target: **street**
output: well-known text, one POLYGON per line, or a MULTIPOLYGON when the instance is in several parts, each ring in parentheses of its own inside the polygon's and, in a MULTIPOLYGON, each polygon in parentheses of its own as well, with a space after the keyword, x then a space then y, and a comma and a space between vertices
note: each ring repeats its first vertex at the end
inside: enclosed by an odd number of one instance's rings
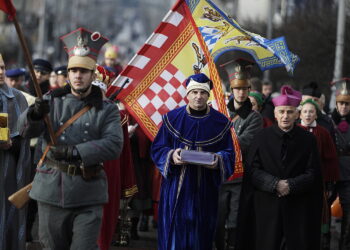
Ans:
MULTIPOLYGON (((124 247, 111 246, 110 250, 156 250, 157 248, 157 233, 156 229, 153 228, 151 224, 149 226, 150 231, 146 232, 139 232, 140 240, 135 240, 131 241, 129 245, 124 247)), ((332 235, 331 250, 335 250, 338 249, 338 244, 340 232, 340 227, 341 223, 334 218, 332 218, 332 229, 331 227, 332 235)), ((41 250, 40 244, 38 243, 38 239, 36 231, 37 231, 37 223, 35 223, 33 230, 34 240, 35 238, 34 243, 28 245, 27 250, 41 250)))

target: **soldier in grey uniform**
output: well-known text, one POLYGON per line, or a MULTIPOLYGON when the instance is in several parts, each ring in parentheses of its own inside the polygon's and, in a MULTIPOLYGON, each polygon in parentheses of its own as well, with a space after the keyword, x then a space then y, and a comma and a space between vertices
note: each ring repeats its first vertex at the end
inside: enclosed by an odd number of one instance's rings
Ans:
MULTIPOLYGON (((250 72, 252 65, 252 63, 242 59, 239 59, 225 64, 225 68, 229 74, 230 82, 230 86, 233 97, 227 105, 234 129, 237 135, 242 154, 243 165, 244 165, 249 147, 251 144, 255 135, 263 128, 263 120, 261 115, 256 111, 252 110, 252 105, 248 96, 251 88, 250 77, 250 72)), ((242 177, 239 177, 232 180, 231 179, 223 184, 220 190, 219 201, 219 206, 218 225, 216 239, 216 246, 218 250, 225 249, 233 249, 236 241, 237 227, 237 217, 239 205, 242 181, 242 177), (224 234, 224 227, 227 232, 227 241, 225 247, 224 234)))
POLYGON ((98 33, 92 33, 82 28, 80 28, 60 38, 66 44, 66 49, 69 54, 68 69, 69 84, 62 88, 57 89, 45 95, 43 99, 36 99, 35 104, 29 107, 20 118, 20 131, 23 136, 28 137, 43 136, 42 149, 43 153, 50 140, 43 118, 47 113, 51 121, 54 131, 58 130, 65 122, 86 106, 92 107, 68 127, 57 139, 57 143, 50 148, 42 164, 38 165, 30 197, 38 201, 39 225, 39 237, 45 249, 61 250, 68 249, 98 249, 97 242, 102 215, 102 205, 108 201, 106 174, 100 165, 104 161, 117 158, 122 150, 123 140, 119 111, 116 105, 103 99, 100 89, 92 84, 98 52, 107 40, 98 33))

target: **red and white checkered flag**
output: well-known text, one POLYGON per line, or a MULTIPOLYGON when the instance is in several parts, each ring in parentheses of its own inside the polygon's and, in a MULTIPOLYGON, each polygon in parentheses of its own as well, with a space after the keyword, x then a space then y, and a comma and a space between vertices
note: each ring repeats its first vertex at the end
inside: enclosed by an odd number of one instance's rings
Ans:
POLYGON ((129 83, 126 84, 118 96, 128 111, 139 124, 148 137, 153 140, 161 124, 162 119, 162 115, 170 111, 187 103, 185 83, 187 77, 193 73, 193 64, 196 64, 196 55, 191 46, 190 41, 199 42, 189 18, 185 18, 189 13, 185 1, 180 1, 168 13, 158 27, 135 56, 131 60, 112 85, 108 90, 107 95, 110 95, 119 89, 128 77, 129 83), (186 56, 183 51, 188 49, 193 50, 192 54, 186 56))

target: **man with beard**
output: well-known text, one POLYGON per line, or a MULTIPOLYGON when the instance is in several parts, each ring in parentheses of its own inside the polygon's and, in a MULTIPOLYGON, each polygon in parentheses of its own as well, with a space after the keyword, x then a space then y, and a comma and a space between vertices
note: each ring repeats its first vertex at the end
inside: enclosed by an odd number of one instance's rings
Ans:
POLYGON ((23 138, 19 135, 19 131, 17 127, 17 120, 20 115, 27 107, 27 103, 25 97, 16 89, 8 87, 5 83, 5 66, 3 58, 0 53, 0 125, 1 129, 0 152, 0 241, 0 249, 13 250, 25 250, 26 209, 18 210, 7 200, 10 195, 29 183, 30 167, 30 159, 29 140, 23 138))
POLYGON ((39 238, 45 249, 98 249, 97 242, 102 216, 103 204, 108 201, 108 197, 106 176, 101 164, 105 161, 117 158, 122 150, 123 140, 119 111, 116 105, 104 99, 98 86, 91 86, 95 76, 96 61, 100 48, 108 41, 97 32, 92 33, 82 27, 60 38, 66 46, 69 57, 67 69, 69 82, 65 87, 56 89, 42 98, 36 100, 34 105, 29 107, 20 117, 20 128, 23 136, 42 136, 42 150, 43 154, 39 162, 30 193, 30 197, 38 201, 39 227, 39 238), (48 133, 43 119, 47 114, 51 121, 54 131, 62 131, 57 137, 57 144, 51 145, 48 133))

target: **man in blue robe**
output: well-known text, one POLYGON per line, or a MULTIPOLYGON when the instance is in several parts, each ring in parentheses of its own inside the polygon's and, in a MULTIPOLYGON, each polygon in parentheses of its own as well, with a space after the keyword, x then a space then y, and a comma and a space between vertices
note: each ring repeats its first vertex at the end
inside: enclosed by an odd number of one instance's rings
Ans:
POLYGON ((234 149, 230 129, 233 124, 222 114, 207 105, 212 82, 205 74, 194 74, 186 80, 188 105, 176 109, 163 116, 163 123, 152 145, 152 156, 153 160, 163 176, 159 206, 158 243, 158 250, 186 249, 199 250, 212 249, 216 221, 218 201, 218 190, 221 183, 232 174, 234 163, 234 149), (210 152, 214 154, 214 160, 206 165, 185 164, 181 159, 180 153, 182 149, 210 152))

